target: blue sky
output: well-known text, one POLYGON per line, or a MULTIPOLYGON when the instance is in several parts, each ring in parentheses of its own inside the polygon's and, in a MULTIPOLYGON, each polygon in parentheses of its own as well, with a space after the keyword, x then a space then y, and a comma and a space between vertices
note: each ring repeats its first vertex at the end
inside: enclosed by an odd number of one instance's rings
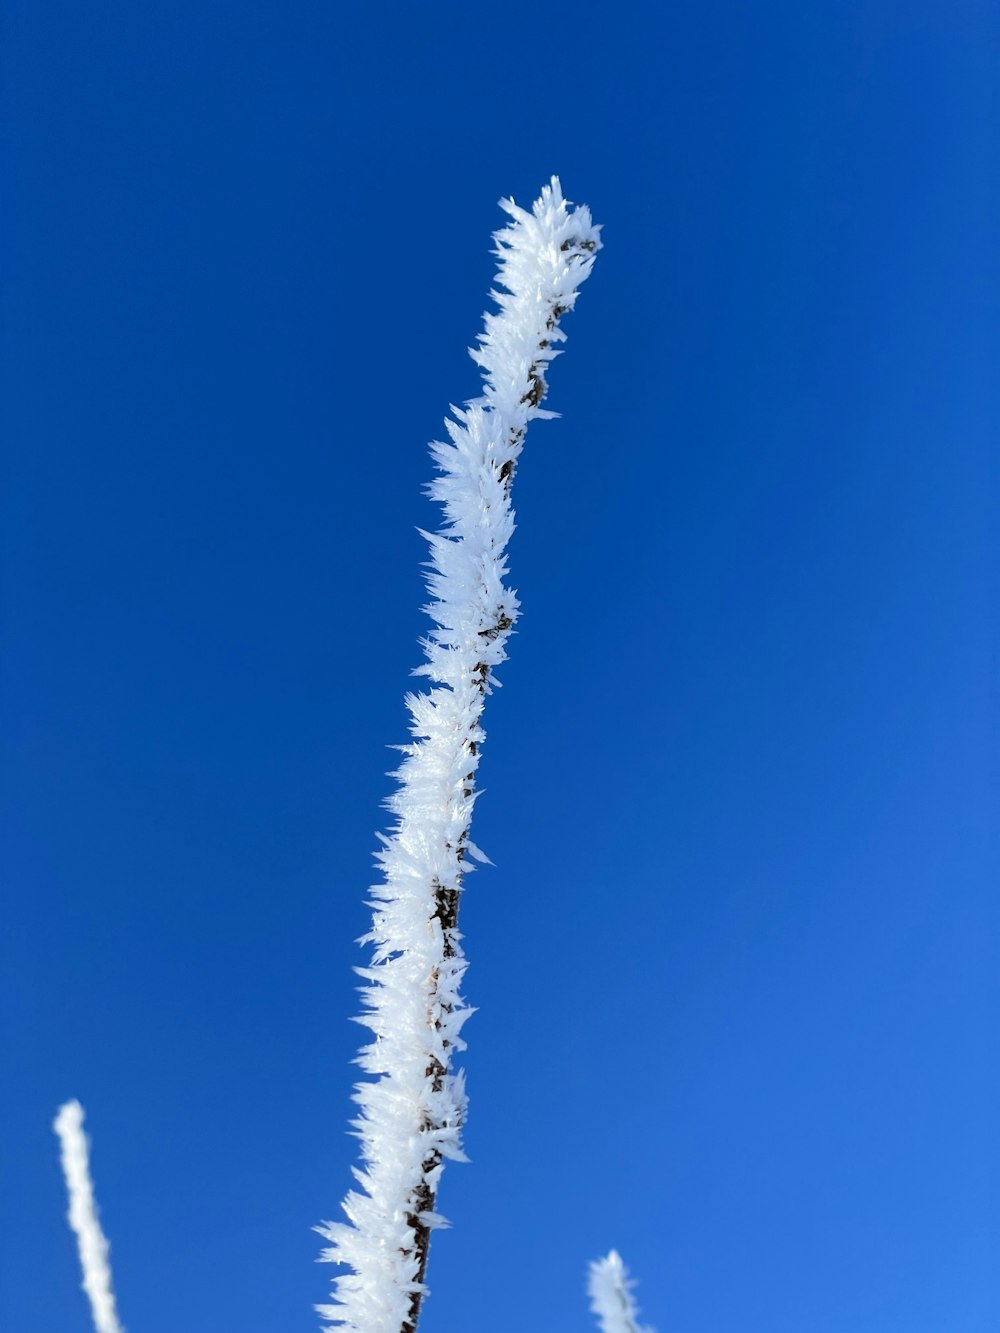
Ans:
POLYGON ((1000 1325, 995 864, 989 859, 988 451, 996 432, 995 74, 999 19, 987 2, 617 5, 593 13, 556 4, 340 6, 318 0, 76 4, 12 0, 3 11, 3 612, 4 876, 0 1325, 23 1333, 87 1328, 50 1121, 67 1096, 84 1102, 123 1318, 132 1333, 306 1333, 329 1286, 310 1225, 337 1213, 355 1151, 347 1134, 365 891, 419 636, 427 453, 447 406, 479 392, 467 348, 481 325, 501 193, 528 204, 551 173, 604 224, 605 248, 572 316, 548 401, 563 419, 533 426, 517 481, 512 575, 524 612, 490 709, 474 837, 497 864, 471 879, 465 901, 471 1166, 448 1168, 439 1204, 455 1225, 433 1245, 424 1332, 586 1329, 584 1263, 615 1245, 638 1277, 644 1316, 665 1333, 985 1333, 1000 1325))

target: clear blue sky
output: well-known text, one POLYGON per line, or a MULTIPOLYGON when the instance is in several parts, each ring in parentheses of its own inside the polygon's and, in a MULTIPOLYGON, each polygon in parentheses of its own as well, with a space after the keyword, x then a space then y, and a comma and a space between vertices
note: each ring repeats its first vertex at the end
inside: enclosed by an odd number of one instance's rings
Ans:
POLYGON ((475 838, 497 864, 471 879, 465 903, 472 1166, 449 1168, 440 1202, 455 1228, 434 1241, 424 1333, 586 1330, 584 1263, 614 1244, 637 1274, 643 1313, 663 1333, 994 1333, 1000 1325, 995 865, 989 863, 988 454, 997 437, 996 78, 1000 17, 986 1, 651 5, 258 3, 12 0, 4 8, 2 269, 4 932, 0 1326, 16 1333, 88 1328, 49 1122, 67 1096, 84 1102, 123 1316, 132 1333, 308 1333, 329 1284, 310 1225, 337 1212, 356 1149, 347 1135, 365 890, 422 623, 419 526, 436 522, 421 489, 445 407, 479 391, 466 348, 480 327, 501 193, 529 203, 551 172, 605 224, 605 249, 572 317, 548 401, 564 418, 534 426, 517 480, 512 571, 525 611, 489 712, 475 838))

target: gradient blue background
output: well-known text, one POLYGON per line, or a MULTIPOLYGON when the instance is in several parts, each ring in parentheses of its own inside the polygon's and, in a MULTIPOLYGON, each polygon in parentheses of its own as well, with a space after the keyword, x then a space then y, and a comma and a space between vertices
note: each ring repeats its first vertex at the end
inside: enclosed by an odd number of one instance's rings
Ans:
POLYGON ((996 424, 996 7, 988 3, 779 3, 418 5, 10 0, 3 12, 3 519, 4 944, 0 1327, 21 1333, 88 1328, 49 1122, 62 1099, 84 1102, 123 1316, 132 1333, 307 1333, 329 1284, 310 1225, 337 1213, 355 1151, 347 1126, 365 890, 421 621, 425 455, 447 405, 478 393, 466 347, 481 325, 501 193, 529 203, 551 172, 604 223, 606 247, 573 315, 548 402, 564 419, 533 428, 517 483, 512 569, 525 612, 490 713, 475 837, 497 864, 470 881, 466 904, 471 1166, 448 1169, 440 1204, 455 1226, 433 1244, 425 1333, 585 1330, 584 1263, 616 1245, 639 1278, 643 1314, 663 1333, 994 1333, 1000 1325, 995 868, 989 846, 988 517, 996 424))

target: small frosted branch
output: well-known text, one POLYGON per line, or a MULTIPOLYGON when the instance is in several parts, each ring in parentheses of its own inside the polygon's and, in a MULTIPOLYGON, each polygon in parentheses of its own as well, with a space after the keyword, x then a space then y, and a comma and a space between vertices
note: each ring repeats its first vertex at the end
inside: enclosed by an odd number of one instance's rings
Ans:
POLYGON ((334 1303, 319 1308, 325 1319, 350 1333, 415 1333, 422 1298, 431 1231, 445 1224, 435 1205, 445 1160, 463 1160, 460 1135, 466 1106, 462 1073, 452 1071, 452 1054, 465 1048, 460 1032, 471 1011, 459 992, 465 966, 458 926, 459 897, 472 861, 485 859, 469 838, 483 733, 482 711, 518 613, 517 595, 506 585, 506 547, 514 528, 510 488, 529 422, 553 415, 542 408, 549 366, 565 337, 559 321, 574 305, 601 241, 586 207, 569 208, 554 177, 529 212, 502 200, 512 222, 495 235, 499 264, 496 314, 488 314, 472 356, 482 370, 485 392, 446 421, 448 441, 430 445, 439 474, 428 491, 445 509, 442 530, 424 534, 430 544, 429 614, 434 624, 423 644, 426 660, 416 673, 430 679, 430 689, 407 698, 413 741, 404 747, 398 789, 386 804, 396 820, 378 855, 383 880, 373 888, 372 964, 358 971, 366 981, 362 1021, 375 1035, 358 1060, 371 1079, 355 1088, 363 1168, 354 1172, 361 1188, 348 1194, 343 1206, 348 1220, 318 1228, 331 1244, 322 1257, 350 1269, 334 1281, 334 1303))
POLYGON ((69 1197, 68 1221, 77 1238, 83 1279, 82 1286, 89 1299, 93 1320, 97 1333, 124 1333, 117 1315, 109 1261, 110 1245, 100 1226, 89 1165, 88 1142, 83 1130, 84 1111, 79 1102, 73 1100, 61 1106, 53 1126, 61 1144, 61 1163, 69 1197))
POLYGON ((598 1317, 602 1333, 652 1333, 639 1325, 637 1308, 630 1293, 635 1285, 617 1252, 612 1250, 606 1258, 594 1261, 590 1264, 588 1278, 588 1293, 590 1297, 592 1312, 598 1317))

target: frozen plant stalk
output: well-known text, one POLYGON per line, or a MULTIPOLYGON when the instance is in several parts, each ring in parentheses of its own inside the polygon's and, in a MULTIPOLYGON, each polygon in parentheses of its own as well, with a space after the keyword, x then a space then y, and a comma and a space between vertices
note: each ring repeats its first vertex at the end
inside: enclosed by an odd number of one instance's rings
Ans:
POLYGON ((507 572, 505 550, 514 527, 510 487, 529 421, 555 415, 542 409, 548 367, 565 337, 558 323, 572 307, 601 242, 586 206, 570 210, 554 177, 530 212, 502 200, 512 222, 495 235, 499 265, 496 315, 488 313, 473 356, 483 371, 485 393, 445 421, 450 442, 430 445, 439 474, 428 489, 444 507, 444 527, 430 535, 429 614, 435 624, 423 645, 427 659, 417 672, 430 678, 431 689, 408 697, 413 742, 403 747, 398 789, 387 803, 396 820, 378 855, 384 881, 375 887, 371 966, 358 970, 365 979, 363 1021, 375 1036, 358 1057, 363 1070, 375 1078, 356 1087, 363 1168, 354 1171, 362 1190, 350 1192, 343 1204, 348 1223, 327 1223, 318 1230, 332 1243, 322 1257, 352 1270, 334 1279, 334 1302, 318 1310, 332 1325, 356 1333, 415 1333, 422 1297, 431 1230, 444 1224, 434 1208, 445 1159, 460 1160, 465 1097, 461 1072, 452 1072, 452 1054, 465 1047, 459 1033, 470 1011, 458 991, 465 968, 457 924, 460 893, 469 858, 483 859, 469 836, 476 772, 484 736, 480 721, 494 668, 506 658, 505 645, 518 613, 517 597, 503 582, 507 572))
POLYGON ((97 1333, 123 1333, 117 1314, 109 1258, 110 1247, 100 1225, 90 1170, 88 1142, 83 1129, 84 1113, 79 1101, 72 1100, 61 1106, 53 1126, 61 1145, 61 1162, 70 1202, 68 1220, 76 1236, 83 1279, 82 1285, 90 1303, 92 1316, 97 1333))
POLYGON ((638 1322, 638 1312, 631 1294, 634 1284, 617 1252, 612 1250, 607 1257, 591 1262, 588 1275, 588 1289, 593 1313, 598 1317, 601 1333, 652 1333, 647 1329, 641 1328, 638 1322))

